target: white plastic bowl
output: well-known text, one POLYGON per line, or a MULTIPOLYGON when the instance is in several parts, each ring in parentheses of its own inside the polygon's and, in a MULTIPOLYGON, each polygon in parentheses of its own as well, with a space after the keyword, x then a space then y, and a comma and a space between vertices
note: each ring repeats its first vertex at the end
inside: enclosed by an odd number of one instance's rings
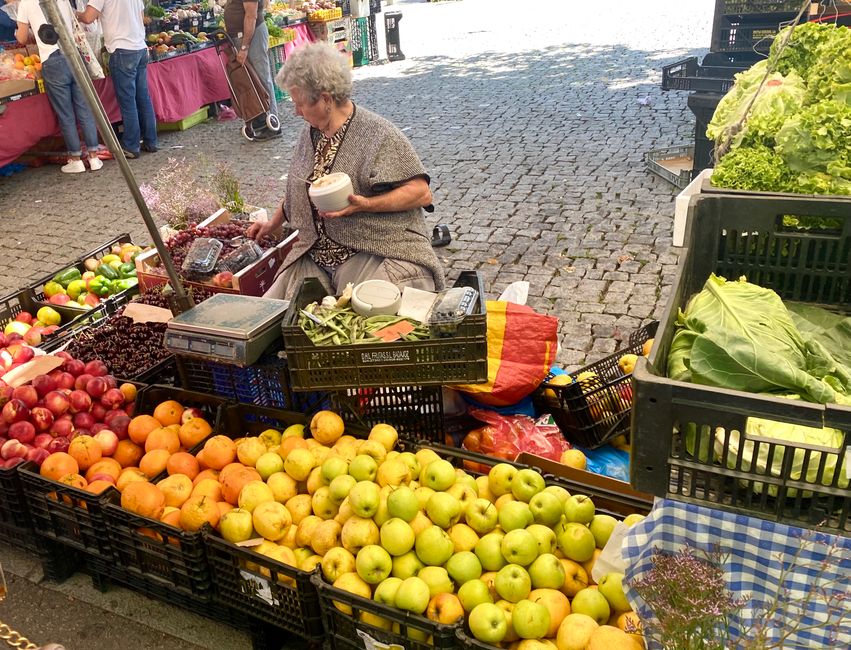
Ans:
POLYGON ((346 173, 336 172, 325 176, 313 181, 308 191, 309 196, 319 212, 334 212, 342 210, 349 205, 348 196, 353 194, 353 186, 350 178, 346 173))

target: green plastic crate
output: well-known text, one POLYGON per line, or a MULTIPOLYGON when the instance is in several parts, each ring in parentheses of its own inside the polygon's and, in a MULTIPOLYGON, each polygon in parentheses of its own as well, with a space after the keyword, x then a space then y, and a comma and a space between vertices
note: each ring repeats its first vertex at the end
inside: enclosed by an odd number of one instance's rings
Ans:
POLYGON ((194 126, 207 120, 209 116, 208 113, 208 107, 204 106, 180 120, 173 122, 158 122, 157 127, 158 131, 184 131, 194 126))

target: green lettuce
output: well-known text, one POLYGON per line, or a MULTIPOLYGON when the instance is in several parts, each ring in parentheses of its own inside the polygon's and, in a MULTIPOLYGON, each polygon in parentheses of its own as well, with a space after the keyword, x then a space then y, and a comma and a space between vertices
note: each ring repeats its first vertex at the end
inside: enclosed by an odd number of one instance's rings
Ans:
POLYGON ((773 191, 779 192, 788 191, 792 179, 791 175, 782 158, 775 151, 761 144, 752 146, 736 148, 726 154, 716 166, 711 177, 711 182, 713 186, 744 190, 773 191))
POLYGON ((775 70, 781 74, 787 74, 794 72, 806 79, 820 55, 820 47, 835 37, 837 28, 823 23, 808 22, 796 26, 790 39, 785 48, 781 51, 780 47, 792 27, 786 27, 778 33, 771 45, 769 55, 769 61, 776 61, 775 70))
POLYGON ((834 100, 826 100, 808 107, 786 121, 776 136, 776 150, 782 157, 793 172, 821 172, 851 180, 851 106, 834 100))

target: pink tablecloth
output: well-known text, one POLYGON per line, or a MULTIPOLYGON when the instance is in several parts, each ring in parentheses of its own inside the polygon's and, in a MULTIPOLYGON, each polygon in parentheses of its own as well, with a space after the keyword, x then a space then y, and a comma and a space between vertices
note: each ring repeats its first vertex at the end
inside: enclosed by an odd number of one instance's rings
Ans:
MULTIPOLYGON (((148 68, 148 79, 154 110, 159 121, 169 122, 179 120, 196 111, 202 106, 229 98, 230 94, 225 77, 214 47, 197 52, 150 64, 148 68)), ((36 144, 43 138, 58 134, 59 130, 55 115, 46 96, 42 94, 5 104, 6 111, 0 116, 0 167, 12 162, 36 144)), ((109 118, 113 122, 120 121, 120 115, 111 80, 107 78, 94 83, 109 118)))

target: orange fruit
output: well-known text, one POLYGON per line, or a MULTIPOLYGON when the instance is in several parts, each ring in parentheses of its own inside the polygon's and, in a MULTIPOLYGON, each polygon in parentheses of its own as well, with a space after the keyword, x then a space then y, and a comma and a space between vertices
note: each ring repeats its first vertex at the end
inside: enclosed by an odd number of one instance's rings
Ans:
POLYGON ((165 428, 159 428, 150 432, 145 441, 145 451, 149 452, 156 449, 165 449, 171 454, 176 453, 180 448, 180 442, 178 434, 165 428))
POLYGON ((193 480, 193 485, 197 485, 201 481, 207 479, 212 479, 218 482, 219 471, 211 469, 203 469, 197 474, 193 480))
POLYGON ((151 483, 139 481, 128 484, 121 495, 121 506, 127 510, 141 516, 159 520, 164 511, 165 503, 165 496, 159 488, 151 483))
POLYGON ((190 449, 205 440, 212 432, 212 428, 208 422, 202 418, 193 418, 180 426, 179 437, 182 446, 186 449, 190 449))
POLYGON ((139 467, 145 474, 148 478, 152 478, 165 470, 170 453, 166 450, 162 449, 155 449, 145 454, 140 461, 139 467))
POLYGON ((146 475, 138 468, 133 467, 124 469, 116 482, 116 487, 121 493, 130 484, 134 482, 147 482, 148 480, 146 475))
POLYGON ((181 417, 184 409, 181 404, 174 400, 167 400, 157 405, 154 410, 153 416, 164 426, 181 423, 181 417))
POLYGON ((203 479, 194 486, 191 495, 192 497, 199 496, 205 496, 213 501, 221 501, 222 497, 222 486, 217 480, 211 479, 203 479))
POLYGON ((260 474, 253 468, 242 467, 242 469, 230 473, 225 480, 221 480, 222 490, 222 496, 224 500, 233 505, 237 505, 239 494, 242 489, 247 483, 257 480, 262 480, 260 474))
POLYGON ((116 481, 119 476, 123 467, 113 458, 107 457, 100 460, 91 465, 86 472, 85 476, 88 481, 92 481, 92 477, 97 474, 104 474, 110 476, 116 481))
POLYGON ((180 509, 174 508, 169 511, 163 514, 160 520, 164 523, 173 527, 178 528, 180 527, 180 509))
POLYGON ((82 475, 71 473, 73 474, 68 474, 59 479, 60 483, 76 488, 82 489, 86 487, 88 483, 82 475))
POLYGON ((234 442, 229 438, 223 435, 217 435, 207 440, 203 449, 204 454, 203 457, 204 463, 210 468, 220 470, 230 463, 234 461, 236 457, 236 447, 234 442))
POLYGON ((128 426, 128 434, 130 439, 135 443, 139 445, 144 445, 147 438, 150 432, 163 426, 156 418, 150 415, 138 415, 131 420, 128 426))
POLYGON ((68 474, 79 474, 79 467, 77 462, 70 454, 63 452, 56 452, 47 457, 42 464, 40 470, 40 475, 53 480, 58 480, 68 474))
POLYGON ((191 480, 187 476, 180 474, 175 474, 160 481, 156 484, 165 497, 165 503, 167 506, 180 507, 191 495, 193 488, 191 480))
POLYGON ((99 443, 91 435, 82 435, 73 439, 69 445, 68 452, 77 462, 80 470, 86 470, 96 462, 100 460, 102 456, 102 449, 99 443))
POLYGON ((215 502, 204 495, 191 497, 185 502, 181 508, 180 519, 180 526, 185 530, 193 532, 201 529, 204 524, 208 524, 213 527, 216 527, 220 518, 219 509, 215 502))
POLYGON ((99 494, 108 488, 114 485, 104 480, 95 480, 87 485, 85 488, 88 492, 95 494, 99 494))
POLYGON ((308 449, 308 445, 305 439, 293 436, 283 439, 278 449, 278 454, 285 460, 291 451, 298 448, 303 449, 308 449))
POLYGON ((119 386, 119 390, 124 394, 125 402, 131 402, 135 401, 137 394, 137 388, 134 384, 130 383, 124 383, 119 386))
POLYGON ((230 474, 238 470, 244 469, 247 467, 238 462, 234 462, 227 465, 219 471, 218 478, 219 482, 224 482, 230 474))
POLYGON ((182 474, 186 476, 193 481, 200 472, 200 468, 197 459, 187 452, 178 452, 172 454, 169 458, 166 465, 166 469, 169 475, 182 474))
POLYGON ((119 440, 116 450, 113 454, 112 458, 118 462, 124 468, 137 466, 139 462, 144 454, 144 449, 129 439, 119 440))

